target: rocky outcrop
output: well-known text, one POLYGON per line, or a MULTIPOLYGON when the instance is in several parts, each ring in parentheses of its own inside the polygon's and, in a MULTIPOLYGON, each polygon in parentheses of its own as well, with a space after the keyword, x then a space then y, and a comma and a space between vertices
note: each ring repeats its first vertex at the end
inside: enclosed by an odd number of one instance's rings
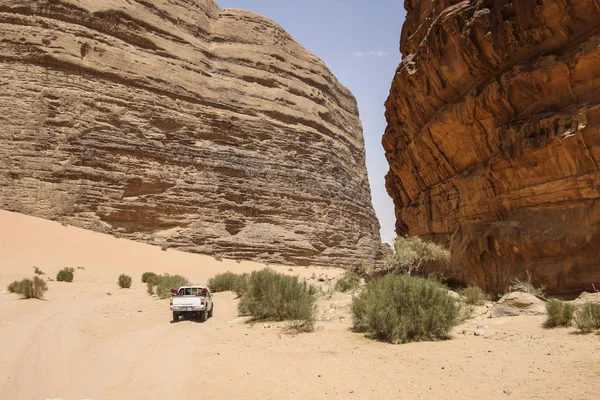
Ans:
POLYGON ((532 315, 546 315, 546 302, 532 294, 520 292, 513 292, 504 296, 492 307, 491 318, 497 318, 509 316, 532 315))
POLYGON ((292 37, 272 21, 251 12, 234 9, 221 10, 212 0, 4 0, 0 4, 0 207, 181 250, 278 263, 343 266, 375 257, 380 243, 378 222, 372 207, 366 170, 362 129, 354 96, 334 78, 323 62, 295 42, 292 37))
POLYGON ((401 40, 402 62, 396 73, 386 105, 387 128, 383 140, 390 169, 386 179, 387 188, 395 203, 398 233, 432 238, 449 246, 453 256, 451 267, 445 272, 448 278, 482 286, 492 293, 503 293, 511 279, 524 278, 529 269, 534 284, 546 284, 549 293, 576 293, 600 286, 600 23, 600 2, 595 0, 470 0, 408 0, 404 2, 408 13, 401 40))

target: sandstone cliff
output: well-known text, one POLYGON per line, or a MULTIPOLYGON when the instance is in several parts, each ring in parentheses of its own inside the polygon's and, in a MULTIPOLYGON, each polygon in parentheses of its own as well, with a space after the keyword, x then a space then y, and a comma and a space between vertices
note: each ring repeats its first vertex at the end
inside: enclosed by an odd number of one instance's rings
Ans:
POLYGON ((386 105, 387 128, 383 142, 390 168, 386 181, 388 191, 395 201, 398 233, 430 237, 449 246, 453 254, 452 266, 446 273, 449 278, 482 285, 494 293, 501 293, 512 279, 525 277, 530 270, 534 283, 547 284, 551 293, 571 293, 600 287, 600 42, 600 2, 596 0, 470 0, 406 0, 405 5, 408 15, 402 31, 401 46, 403 60, 397 71, 386 105))
POLYGON ((372 207, 365 163, 363 138, 356 101, 320 60, 298 44, 281 27, 260 15, 236 9, 222 10, 211 0, 3 0, 0 4, 0 207, 187 251, 289 264, 346 265, 375 257, 379 244, 379 225, 372 207))

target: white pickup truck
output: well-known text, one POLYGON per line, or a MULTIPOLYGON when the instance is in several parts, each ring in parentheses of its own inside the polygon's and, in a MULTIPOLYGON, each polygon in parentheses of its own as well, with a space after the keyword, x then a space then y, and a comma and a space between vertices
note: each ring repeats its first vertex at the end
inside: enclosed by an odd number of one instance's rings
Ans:
POLYGON ((178 321, 180 316, 188 316, 199 315, 201 321, 206 321, 208 317, 212 317, 214 308, 212 296, 208 288, 201 286, 182 286, 177 291, 172 290, 170 302, 170 308, 173 314, 173 321, 178 321))

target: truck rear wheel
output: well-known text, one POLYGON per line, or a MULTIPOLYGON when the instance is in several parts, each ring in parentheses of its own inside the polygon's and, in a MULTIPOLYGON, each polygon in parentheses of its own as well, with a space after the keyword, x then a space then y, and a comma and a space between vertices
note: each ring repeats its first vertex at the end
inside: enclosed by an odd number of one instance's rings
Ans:
POLYGON ((213 304, 209 312, 208 313, 208 317, 211 318, 213 317, 214 304, 213 304))
POLYGON ((202 321, 206 321, 207 319, 207 311, 205 308, 204 310, 200 312, 200 320, 202 321))
POLYGON ((179 314, 177 312, 173 311, 173 321, 176 322, 179 320, 179 314))

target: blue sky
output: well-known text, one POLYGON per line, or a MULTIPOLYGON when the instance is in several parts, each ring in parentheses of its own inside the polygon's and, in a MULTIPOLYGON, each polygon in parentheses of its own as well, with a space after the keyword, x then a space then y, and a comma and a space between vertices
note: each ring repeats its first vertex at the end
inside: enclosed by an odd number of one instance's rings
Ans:
POLYGON ((301 44, 324 61, 342 84, 348 87, 357 99, 364 131, 369 176, 374 206, 382 227, 382 239, 390 243, 395 236, 394 229, 395 220, 392 202, 385 189, 384 180, 388 167, 381 144, 381 138, 386 126, 383 104, 388 95, 392 79, 401 58, 399 47, 400 32, 405 16, 402 0, 305 0, 301 1, 283 0, 216 0, 222 8, 241 8, 259 13, 277 22, 301 44))

